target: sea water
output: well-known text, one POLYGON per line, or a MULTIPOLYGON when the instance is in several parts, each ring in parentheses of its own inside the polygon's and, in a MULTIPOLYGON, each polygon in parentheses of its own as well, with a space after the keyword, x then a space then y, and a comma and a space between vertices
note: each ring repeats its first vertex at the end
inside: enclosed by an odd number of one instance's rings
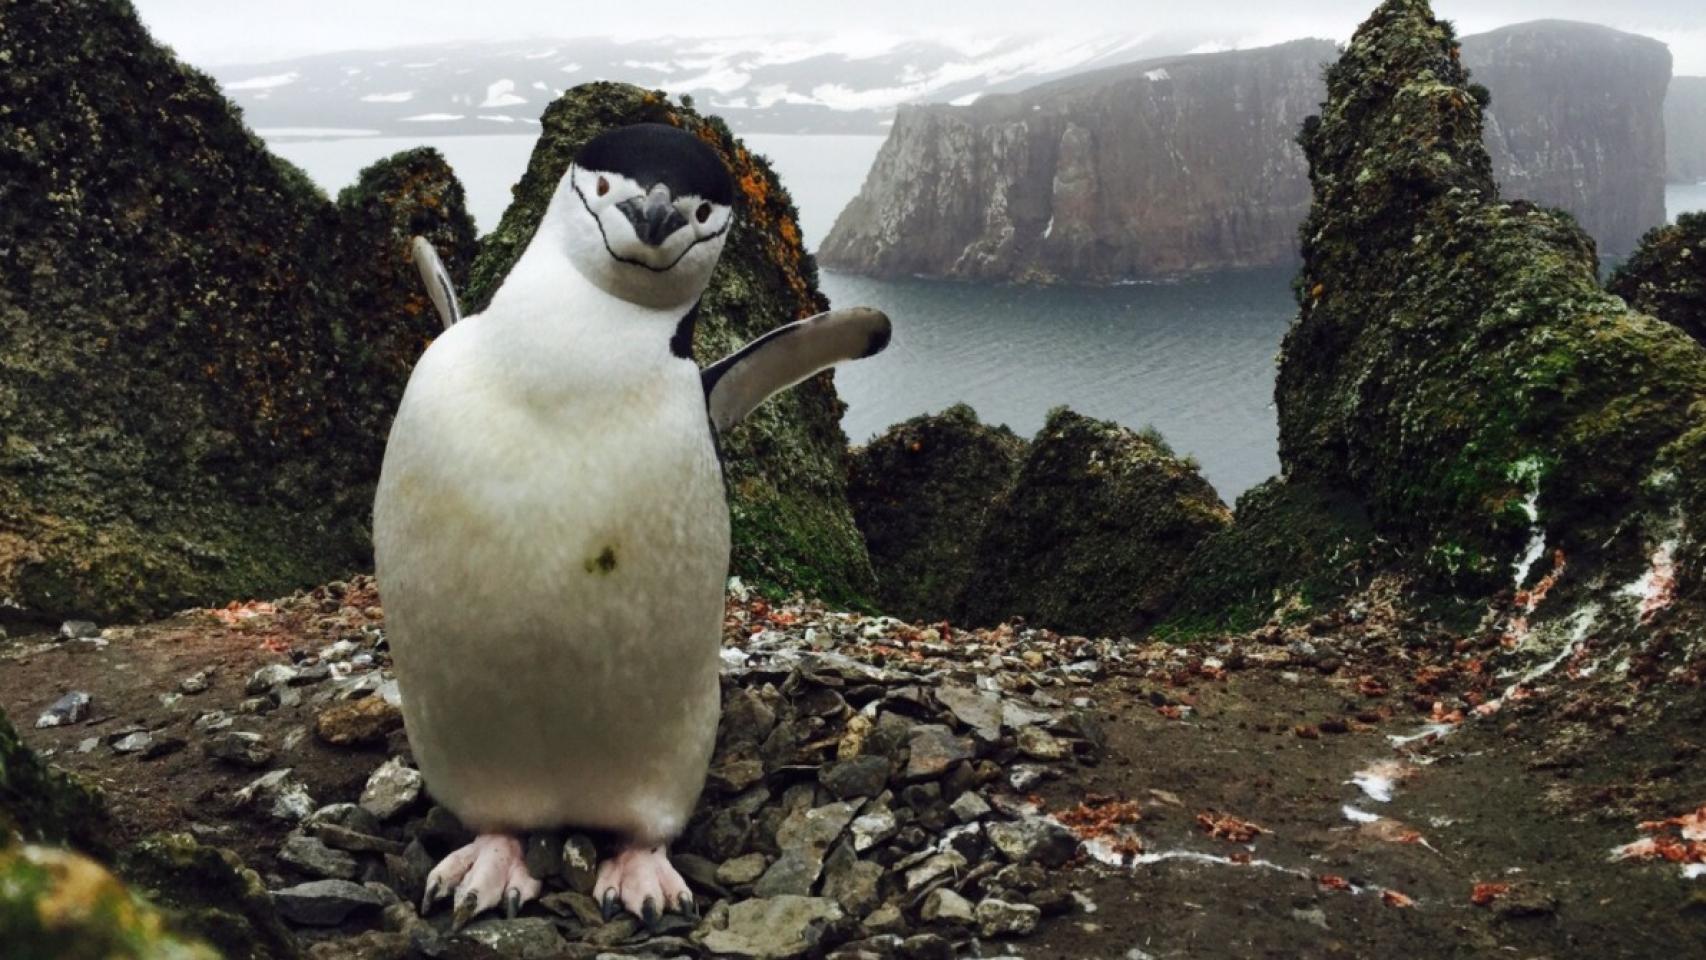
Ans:
MULTIPOLYGON (((836 383, 849 408, 842 427, 859 444, 900 420, 966 401, 988 422, 1005 423, 1024 436, 1035 433, 1051 408, 1061 405, 1133 427, 1156 426, 1180 454, 1196 457, 1207 477, 1228 500, 1278 471, 1276 418, 1272 399, 1276 353, 1295 309, 1289 289, 1289 269, 1235 272, 1113 287, 1061 286, 1038 288, 911 279, 881 280, 824 271, 821 286, 836 305, 873 305, 888 312, 897 326, 894 342, 883 355, 839 369, 836 383)), ((426 138, 354 137, 340 139, 268 138, 273 149, 302 168, 331 195, 354 181, 361 168, 390 154, 425 143, 440 149, 466 187, 470 210, 482 232, 495 226, 532 152, 533 136, 494 135, 426 138)), ((770 158, 800 208, 802 236, 814 248, 861 186, 883 139, 875 136, 753 135, 744 138, 749 147, 770 158)), ((1706 207, 1706 185, 1674 185, 1666 192, 1671 214, 1706 207)))

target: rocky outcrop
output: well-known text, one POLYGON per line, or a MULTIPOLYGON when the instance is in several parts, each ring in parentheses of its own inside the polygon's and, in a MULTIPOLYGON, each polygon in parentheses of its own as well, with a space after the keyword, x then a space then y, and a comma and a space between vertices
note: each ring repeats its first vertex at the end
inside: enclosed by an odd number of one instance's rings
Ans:
POLYGON ((960 403, 939 414, 918 417, 896 426, 853 453, 848 491, 856 522, 867 543, 878 580, 878 607, 890 615, 921 622, 949 619, 976 564, 977 537, 991 511, 1011 488, 1028 446, 1004 426, 984 426, 970 407, 960 403))
POLYGON ((990 626, 1019 616, 1035 626, 1087 635, 1137 635, 1170 606, 1186 560, 1202 541, 1227 525, 1231 515, 1191 460, 1178 458, 1156 432, 1137 432, 1057 408, 1034 440, 1027 444, 1004 427, 983 426, 970 407, 960 404, 938 415, 919 417, 897 426, 854 453, 850 488, 856 519, 870 546, 884 611, 913 619, 990 626))
POLYGON ((1609 290, 1624 298, 1630 306, 1677 326, 1701 343, 1706 344, 1706 213, 1692 213, 1680 215, 1675 223, 1650 232, 1632 256, 1614 272, 1607 285, 1609 290))
POLYGON ((1706 77, 1690 76, 1677 76, 1672 78, 1665 100, 1664 117, 1667 157, 1667 176, 1670 182, 1691 184, 1706 182, 1706 77))
POLYGON ((970 279, 1111 281, 1130 277, 1293 262, 1296 227, 1309 203, 1303 161, 1293 139, 1297 124, 1319 103, 1321 66, 1336 54, 1329 41, 1304 40, 1264 49, 1168 58, 1098 71, 1011 95, 986 97, 972 105, 903 107, 858 197, 845 209, 821 247, 823 262, 838 269, 885 275, 922 274, 970 279))
POLYGON ((1677 328, 1633 311, 1597 285, 1595 247, 1572 219, 1523 201, 1502 201, 1482 138, 1482 114, 1450 31, 1421 0, 1390 0, 1378 9, 1328 75, 1329 100, 1303 133, 1316 199, 1304 231, 1305 268, 1298 284, 1300 314, 1283 344, 1277 387, 1281 456, 1287 482, 1346 492, 1364 503, 1376 534, 1458 596, 1486 597, 1499 590, 1535 587, 1525 602, 1538 603, 1567 564, 1571 590, 1639 581, 1648 586, 1605 600, 1603 614, 1632 613, 1641 594, 1644 618, 1665 605, 1695 564, 1683 533, 1702 515, 1706 436, 1695 413, 1706 400, 1706 351, 1677 328))
POLYGON ((1461 59, 1476 81, 1492 90, 1492 104, 1485 117, 1484 137, 1501 194, 1568 210, 1598 243, 1602 254, 1622 257, 1633 250, 1644 232, 1665 222, 1666 137, 1665 104, 1671 65, 1669 50, 1659 41, 1591 24, 1552 20, 1514 25, 1461 40, 1461 59))
POLYGON ((974 624, 994 623, 1017 616, 1052 629, 1089 635, 1135 636, 1167 610, 1181 582, 1185 560, 1205 538, 1226 526, 1232 516, 1190 459, 1180 459, 1154 431, 1137 432, 1060 409, 1053 412, 1033 442, 1012 488, 992 511, 979 537, 976 559, 959 604, 961 619, 974 624))
POLYGON ((204 602, 275 594, 368 565, 371 494, 391 411, 409 365, 438 325, 421 298, 389 288, 393 276, 418 289, 393 241, 401 230, 423 230, 452 241, 444 255, 465 263, 469 236, 458 190, 439 159, 418 153, 375 173, 334 206, 296 170, 267 152, 208 78, 182 65, 147 36, 128 3, 19 0, 6 5, 0 40, 0 169, 0 405, 0 597, 26 614, 119 616, 164 612, 204 602))
MULTIPOLYGON (((718 118, 705 118, 662 95, 623 84, 593 83, 570 89, 545 111, 541 135, 514 199, 495 231, 486 237, 463 303, 469 313, 482 309, 529 242, 561 177, 581 144, 612 126, 658 121, 690 129, 718 150, 737 181, 743 203, 710 286, 700 303, 694 354, 704 365, 772 328, 827 309, 827 301, 818 288, 815 262, 801 244, 796 207, 765 160, 747 150, 718 118)), ((731 572, 768 591, 793 590, 845 602, 868 599, 874 584, 869 560, 847 504, 845 464, 847 441, 839 426, 842 405, 834 390, 832 373, 823 374, 772 399, 721 440, 735 536, 731 572)))
MULTIPOLYGON (((1265 49, 1169 58, 1103 70, 964 106, 933 105, 902 108, 859 196, 845 209, 822 246, 823 264, 836 269, 885 276, 922 275, 982 280, 1094 282, 1296 262, 1296 231, 1309 206, 1307 167, 1294 139, 1297 125, 1322 100, 1321 67, 1338 55, 1327 41, 1299 41, 1265 49)), ((1464 40, 1461 55, 1493 93, 1486 138, 1505 192, 1572 211, 1609 254, 1627 254, 1644 231, 1663 222, 1664 127, 1661 112, 1671 61, 1657 41, 1587 24, 1548 21, 1516 26, 1464 40)))

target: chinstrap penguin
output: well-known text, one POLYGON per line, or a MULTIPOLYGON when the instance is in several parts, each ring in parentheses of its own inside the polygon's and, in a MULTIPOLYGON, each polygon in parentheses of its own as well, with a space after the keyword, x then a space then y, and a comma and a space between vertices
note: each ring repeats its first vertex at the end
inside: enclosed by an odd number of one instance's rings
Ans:
POLYGON ((512 913, 541 890, 524 865, 518 832, 568 825, 614 832, 623 847, 599 866, 594 893, 608 915, 625 908, 652 924, 666 911, 694 912, 692 896, 665 850, 685 826, 704 782, 720 714, 719 649, 730 545, 729 515, 714 431, 729 429, 769 396, 835 363, 877 353, 889 342, 889 320, 873 309, 835 311, 779 328, 702 372, 691 359, 693 319, 735 217, 733 185, 718 155, 698 138, 670 126, 640 125, 612 130, 585 145, 560 182, 532 241, 484 312, 461 319, 452 286, 428 243, 416 242, 414 256, 447 329, 422 356, 407 386, 389 437, 373 513, 377 569, 412 750, 433 796, 480 835, 431 871, 423 909, 454 891, 456 925, 501 902, 512 913))

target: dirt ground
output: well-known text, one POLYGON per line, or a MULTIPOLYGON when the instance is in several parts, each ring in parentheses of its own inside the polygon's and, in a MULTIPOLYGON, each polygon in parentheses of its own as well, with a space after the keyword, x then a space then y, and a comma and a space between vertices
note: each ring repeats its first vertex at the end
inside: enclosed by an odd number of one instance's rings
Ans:
MULTIPOLYGON (((982 949, 1037 958, 1468 957, 1706 957, 1706 878, 1687 879, 1676 863, 1612 862, 1613 849, 1643 837, 1637 823, 1688 813, 1706 803, 1706 718, 1670 709, 1636 735, 1618 717, 1561 708, 1570 691, 1541 689, 1490 719, 1461 723, 1444 736, 1394 744, 1425 726, 1409 662, 1351 660, 1328 673, 1307 665, 1252 665, 1159 677, 1141 662, 1126 662, 1077 692, 1095 701, 1107 743, 1101 759, 1038 786, 1031 801, 1058 812, 1097 794, 1140 802, 1143 854, 1135 864, 1104 863, 1088 855, 1069 870, 1083 910, 1047 922, 1035 937, 982 949), (1211 836, 1199 819, 1226 814, 1261 831, 1245 842, 1211 836), (1390 778, 1390 799, 1382 802, 1354 781, 1369 771, 1390 778)), ((0 647, 0 702, 33 746, 105 790, 124 837, 187 828, 235 849, 267 877, 285 826, 232 808, 230 795, 259 773, 217 765, 201 754, 189 723, 205 709, 235 710, 250 672, 352 627, 305 620, 258 632, 199 615, 115 634, 104 646, 17 634, 0 647), (191 745, 150 761, 78 744, 135 723, 191 745), (91 693, 93 718, 71 727, 32 730, 35 717, 65 691, 91 693), (211 689, 164 704, 182 678, 213 666, 211 689)), ((349 796, 401 741, 362 750, 326 747, 310 732, 314 703, 256 716, 244 725, 287 747, 270 767, 292 766, 317 797, 349 796)))

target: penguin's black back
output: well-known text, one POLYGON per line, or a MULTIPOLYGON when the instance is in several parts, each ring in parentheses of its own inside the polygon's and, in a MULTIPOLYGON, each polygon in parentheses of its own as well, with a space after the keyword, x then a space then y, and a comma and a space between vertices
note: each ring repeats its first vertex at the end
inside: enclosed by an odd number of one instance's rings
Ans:
POLYGON ((732 205, 734 197, 733 184, 725 165, 713 149, 697 137, 678 128, 659 123, 645 123, 614 129, 596 137, 583 146, 575 161, 581 169, 622 174, 645 186, 661 183, 676 197, 690 194, 715 203, 732 205))

